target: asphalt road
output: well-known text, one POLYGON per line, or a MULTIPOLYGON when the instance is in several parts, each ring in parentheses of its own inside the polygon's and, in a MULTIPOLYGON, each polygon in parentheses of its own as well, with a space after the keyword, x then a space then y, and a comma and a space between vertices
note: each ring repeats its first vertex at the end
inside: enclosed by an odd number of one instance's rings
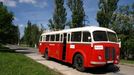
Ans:
POLYGON ((34 48, 21 47, 14 45, 7 45, 7 47, 9 47, 11 49, 16 50, 16 52, 21 53, 29 57, 37 62, 42 64, 50 68, 60 72, 65 75, 134 75, 134 67, 125 65, 120 65, 120 64, 110 68, 111 69, 103 68, 105 67, 101 68, 89 69, 88 70, 84 72, 80 72, 73 68, 72 67, 70 64, 64 63, 53 59, 47 60, 46 60, 38 53, 38 49, 34 48))

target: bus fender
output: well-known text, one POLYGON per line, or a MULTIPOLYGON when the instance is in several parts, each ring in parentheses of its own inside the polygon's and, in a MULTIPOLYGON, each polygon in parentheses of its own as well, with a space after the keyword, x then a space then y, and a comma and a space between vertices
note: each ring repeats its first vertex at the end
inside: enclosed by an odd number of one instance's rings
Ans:
POLYGON ((84 60, 84 67, 87 61, 86 58, 87 60, 86 55, 83 51, 84 50, 79 50, 75 52, 74 53, 72 59, 73 57, 72 62, 73 65, 73 61, 76 54, 81 54, 83 56, 84 60))

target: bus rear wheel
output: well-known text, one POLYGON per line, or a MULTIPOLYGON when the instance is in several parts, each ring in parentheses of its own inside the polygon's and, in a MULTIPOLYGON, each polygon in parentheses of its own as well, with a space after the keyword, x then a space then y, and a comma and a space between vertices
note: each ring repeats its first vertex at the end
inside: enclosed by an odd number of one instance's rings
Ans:
POLYGON ((48 49, 46 49, 44 55, 45 59, 49 60, 48 51, 48 49))
POLYGON ((74 62, 73 65, 77 70, 82 72, 85 71, 84 62, 83 56, 80 54, 76 54, 74 58, 74 62))

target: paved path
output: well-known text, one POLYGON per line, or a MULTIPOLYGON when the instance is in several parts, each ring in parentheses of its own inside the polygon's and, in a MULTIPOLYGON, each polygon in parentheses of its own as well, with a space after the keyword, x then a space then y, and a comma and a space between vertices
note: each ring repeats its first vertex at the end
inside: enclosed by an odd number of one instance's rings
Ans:
POLYGON ((38 53, 38 49, 32 48, 28 48, 20 47, 13 45, 8 45, 8 47, 12 48, 10 49, 15 49, 17 53, 18 52, 22 53, 24 54, 37 62, 42 64, 50 68, 60 72, 65 75, 134 75, 134 67, 123 65, 118 65, 119 69, 112 71, 114 70, 109 71, 104 68, 92 69, 90 69, 85 72, 80 72, 73 68, 69 65, 55 60, 53 59, 49 60, 45 60, 45 58, 41 57, 43 56, 38 53))

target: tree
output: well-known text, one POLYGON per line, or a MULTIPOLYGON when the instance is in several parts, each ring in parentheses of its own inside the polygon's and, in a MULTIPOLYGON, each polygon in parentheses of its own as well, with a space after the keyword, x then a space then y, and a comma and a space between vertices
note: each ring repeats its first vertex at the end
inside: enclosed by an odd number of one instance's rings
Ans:
POLYGON ((18 26, 11 26, 9 32, 10 32, 7 37, 11 37, 9 38, 7 38, 7 43, 15 44, 19 44, 18 43, 20 39, 19 37, 20 35, 18 26))
POLYGON ((113 14, 117 8, 117 4, 119 0, 99 0, 99 4, 98 5, 100 10, 97 12, 97 20, 98 22, 100 27, 107 27, 108 29, 110 22, 111 24, 111 19, 113 15, 113 14))
POLYGON ((127 59, 131 57, 129 56, 134 56, 134 49, 133 51, 134 47, 134 39, 133 41, 134 37, 134 7, 133 9, 134 2, 132 5, 120 6, 117 10, 115 14, 114 12, 114 18, 112 18, 112 23, 111 21, 112 26, 111 28, 117 32, 119 37, 120 38, 121 38, 122 45, 121 50, 121 57, 127 59))
POLYGON ((49 25, 47 25, 51 28, 49 29, 58 30, 64 29, 64 28, 66 24, 66 14, 67 16, 66 9, 64 7, 64 0, 55 0, 55 8, 53 16, 53 17, 54 18, 49 20, 49 25))
POLYGON ((17 27, 16 32, 17 42, 19 46, 20 40, 20 33, 18 25, 15 27, 17 27))
POLYGON ((72 28, 79 27, 83 27, 84 26, 83 21, 84 21, 85 13, 83 6, 83 1, 81 0, 68 0, 68 3, 67 4, 70 9, 72 13, 72 23, 70 27, 72 28))
POLYGON ((48 26, 50 29, 51 30, 55 30, 55 26, 52 19, 49 19, 49 23, 48 26))
POLYGON ((32 44, 31 37, 32 39, 31 33, 32 25, 30 21, 27 22, 27 27, 25 27, 24 34, 24 40, 27 45, 31 46, 32 44))
POLYGON ((14 17, 13 13, 8 11, 6 5, 5 7, 1 1, 0 4, 0 39, 2 43, 9 43, 16 44, 19 38, 18 39, 19 34, 16 34, 20 31, 18 31, 18 27, 13 24, 14 17))
POLYGON ((44 31, 47 29, 45 28, 44 27, 41 23, 39 30, 41 35, 43 32, 44 31))
POLYGON ((36 46, 35 47, 38 45, 40 34, 41 36, 39 28, 36 24, 33 24, 31 28, 32 28, 31 33, 32 39, 31 37, 32 42, 32 46, 36 46))
POLYGON ((37 26, 39 25, 33 24, 29 21, 28 20, 27 27, 25 27, 24 34, 23 38, 22 36, 22 41, 20 42, 24 42, 23 41, 27 44, 26 45, 33 47, 38 45, 39 39, 40 36, 44 29, 44 28, 41 24, 41 27, 37 26))

